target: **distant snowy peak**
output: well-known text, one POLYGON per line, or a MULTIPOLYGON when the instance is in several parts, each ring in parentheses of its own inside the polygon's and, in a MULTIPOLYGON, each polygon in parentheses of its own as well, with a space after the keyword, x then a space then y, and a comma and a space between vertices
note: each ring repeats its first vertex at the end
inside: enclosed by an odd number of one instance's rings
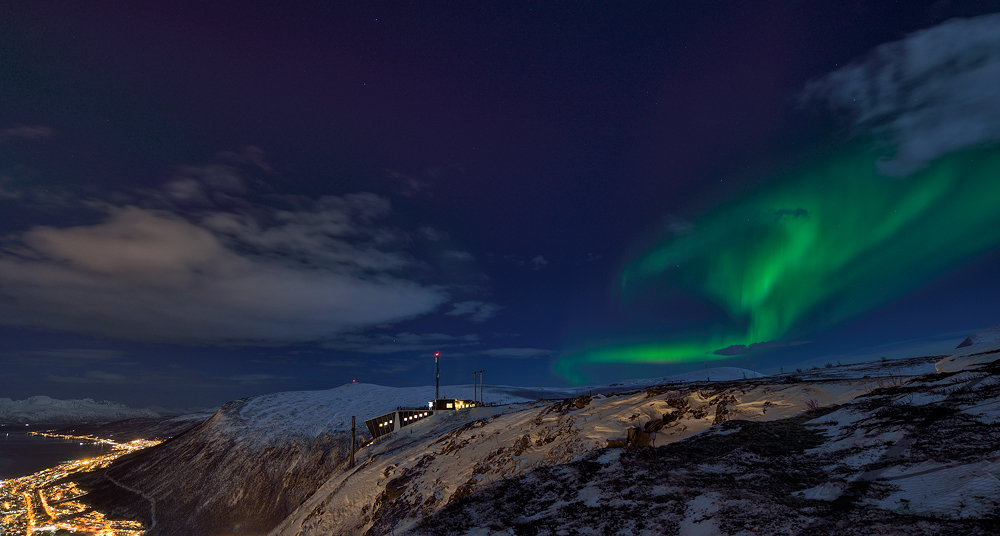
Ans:
POLYGON ((997 326, 978 332, 971 334, 956 347, 956 349, 984 343, 995 342, 1000 341, 1000 323, 997 326))
POLYGON ((0 423, 53 424, 92 422, 107 422, 140 417, 161 417, 157 413, 147 410, 137 409, 110 401, 96 401, 92 399, 60 400, 45 396, 34 396, 24 400, 13 400, 9 398, 0 398, 0 423))

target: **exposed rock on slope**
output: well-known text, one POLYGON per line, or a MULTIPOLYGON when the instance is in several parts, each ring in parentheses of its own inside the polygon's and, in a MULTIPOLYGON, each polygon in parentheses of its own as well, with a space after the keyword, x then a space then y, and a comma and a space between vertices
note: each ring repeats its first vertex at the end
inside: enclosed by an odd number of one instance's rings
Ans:
POLYGON ((281 393, 231 402, 198 427, 156 447, 123 458, 83 481, 90 501, 108 512, 147 520, 150 535, 225 534, 401 534, 452 502, 470 499, 498 484, 596 455, 614 439, 632 436, 632 444, 660 446, 692 436, 731 420, 765 422, 799 415, 811 407, 846 403, 878 387, 898 384, 913 374, 933 369, 934 360, 915 360, 834 367, 815 372, 807 382, 792 378, 741 379, 729 382, 674 383, 596 388, 560 401, 521 402, 529 391, 566 397, 569 391, 554 389, 487 388, 487 399, 516 403, 508 406, 447 413, 415 423, 358 452, 358 466, 348 470, 344 464, 349 440, 346 432, 353 414, 362 420, 401 406, 422 405, 433 392, 432 388, 398 389, 354 383, 329 391, 281 393))
POLYGON ((1000 505, 1000 367, 997 353, 978 355, 980 364, 961 371, 922 376, 898 385, 886 386, 838 408, 815 409, 803 415, 771 422, 733 420, 691 438, 662 447, 596 451, 573 463, 538 469, 520 477, 506 480, 457 500, 425 519, 407 534, 421 535, 498 534, 801 534, 822 535, 883 534, 916 535, 960 534, 968 536, 994 534, 1000 505))
POLYGON ((501 412, 487 408, 421 421, 358 454, 362 465, 350 471, 336 473, 272 533, 279 536, 341 534, 399 534, 451 502, 477 496, 478 492, 536 471, 559 471, 547 468, 574 461, 606 446, 609 439, 626 436, 631 428, 635 436, 658 446, 680 440, 731 419, 773 420, 804 413, 810 405, 844 403, 883 384, 890 384, 898 380, 883 378, 827 380, 810 383, 776 383, 764 380, 661 386, 612 395, 583 396, 562 401, 512 406, 501 412))

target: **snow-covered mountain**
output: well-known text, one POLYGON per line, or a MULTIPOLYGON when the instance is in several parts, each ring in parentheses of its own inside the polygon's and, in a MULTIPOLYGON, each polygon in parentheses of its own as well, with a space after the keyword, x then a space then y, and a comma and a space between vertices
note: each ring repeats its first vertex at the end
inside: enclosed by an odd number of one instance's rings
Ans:
POLYGON ((971 334, 955 348, 958 349, 974 345, 989 343, 1000 341, 1000 323, 998 325, 988 329, 971 334))
MULTIPOLYGON (((183 435, 134 456, 124 458, 83 484, 93 491, 87 500, 120 513, 145 519, 152 524, 157 519, 147 536, 204 533, 209 526, 214 534, 265 534, 290 514, 341 468, 349 454, 351 417, 355 415, 360 436, 367 435, 363 421, 400 407, 425 407, 435 391, 431 386, 398 388, 359 383, 351 383, 331 390, 290 392, 259 396, 227 403, 208 420, 183 435)), ((607 386, 590 386, 579 388, 546 388, 503 386, 485 386, 482 396, 487 403, 505 404, 530 403, 540 399, 556 400, 611 388, 607 386)), ((473 385, 441 386, 441 396, 472 399, 473 385)), ((707 371, 717 378, 754 376, 752 371, 728 367, 707 371)), ((683 378, 663 378, 656 380, 635 380, 629 384, 680 382, 683 378)), ((459 421, 441 419, 442 426, 460 426, 471 413, 463 413, 459 421)))
MULTIPOLYGON (((946 362, 949 370, 891 381, 842 405, 827 405, 822 395, 812 400, 809 411, 776 420, 757 418, 739 410, 726 421, 687 438, 658 448, 596 449, 569 463, 546 467, 499 480, 475 493, 458 497, 428 516, 397 517, 395 534, 444 536, 502 534, 669 534, 692 535, 804 534, 841 535, 996 535, 1000 490, 1000 348, 995 347, 946 362)), ((322 534, 321 519, 336 520, 331 511, 315 510, 311 519, 298 513, 283 524, 289 534, 322 534)), ((406 480, 385 479, 386 493, 394 489, 394 502, 411 502, 425 477, 405 474, 406 480)), ((359 530, 347 527, 345 533, 361 534, 359 530)))
MULTIPOLYGON (((364 420, 403 406, 423 406, 433 395, 433 387, 396 388, 353 383, 325 391, 286 392, 229 402, 200 426, 158 446, 122 459, 82 484, 92 491, 87 499, 97 506, 152 523, 149 536, 197 533, 263 535, 314 499, 326 503, 324 490, 344 477, 344 462, 349 453, 350 416, 355 416, 362 431, 364 420)), ((659 434, 662 441, 691 434, 726 418, 735 402, 729 391, 746 388, 756 374, 749 370, 726 368, 706 371, 715 378, 735 378, 734 383, 715 382, 683 383, 683 377, 628 381, 617 387, 595 386, 568 389, 486 386, 484 400, 507 405, 446 414, 409 426, 394 437, 358 451, 359 464, 372 469, 346 489, 362 489, 363 500, 375 501, 389 473, 381 466, 397 454, 416 461, 435 442, 447 441, 463 447, 450 447, 455 458, 441 457, 444 488, 432 492, 441 499, 427 513, 445 504, 460 487, 466 494, 490 483, 485 477, 470 484, 466 475, 503 442, 523 442, 532 434, 543 434, 542 448, 525 445, 523 462, 497 464, 510 476, 542 466, 566 462, 605 445, 607 438, 621 435, 631 422, 649 413, 647 392, 677 388, 674 396, 688 401, 671 434, 659 434), (574 418, 553 420, 539 413, 561 415, 568 400, 585 401, 600 414, 580 424, 574 418), (461 430, 480 419, 497 420, 497 436, 484 443, 478 434, 463 437, 461 430)), ((775 396, 769 407, 749 397, 739 403, 747 411, 774 415, 802 411, 814 395, 838 400, 864 391, 848 385, 819 391, 792 389, 775 396)), ((472 385, 442 387, 444 396, 472 398, 472 385)), ((342 526, 332 533, 351 533, 342 526)))
MULTIPOLYGON (((232 534, 249 535, 267 533, 317 490, 342 464, 349 454, 351 416, 356 417, 360 438, 364 420, 404 406, 426 407, 434 392, 433 387, 396 388, 352 382, 338 388, 321 391, 286 392, 247 398, 227 403, 204 422, 193 429, 158 446, 120 460, 106 470, 81 483, 91 491, 86 500, 121 514, 144 519, 152 526, 147 535, 232 534)), ((525 401, 531 399, 516 393, 524 388, 485 387, 484 399, 499 403, 525 401)), ((442 386, 442 396, 471 398, 472 386, 442 386)))
POLYGON ((13 400, 9 398, 0 398, 0 423, 59 424, 90 422, 109 422, 132 418, 160 417, 156 413, 142 409, 135 409, 128 406, 108 401, 95 401, 91 399, 67 400, 59 400, 44 396, 34 396, 24 400, 13 400))
MULTIPOLYGON (((363 420, 402 406, 421 406, 434 393, 431 387, 394 388, 354 383, 325 391, 280 393, 230 402, 200 426, 156 447, 126 457, 80 483, 91 492, 85 499, 98 508, 148 523, 148 536, 192 534, 296 535, 648 533, 707 534, 792 533, 859 534, 872 527, 895 534, 991 534, 988 523, 1000 513, 994 498, 1000 494, 1000 370, 1000 344, 964 350, 949 358, 929 357, 831 367, 793 376, 763 377, 741 369, 698 371, 689 382, 667 377, 576 389, 486 387, 485 399, 506 405, 448 412, 420 421, 358 450, 354 468, 347 468, 350 416, 363 420)), ((471 386, 446 386, 447 396, 471 398, 471 386)))

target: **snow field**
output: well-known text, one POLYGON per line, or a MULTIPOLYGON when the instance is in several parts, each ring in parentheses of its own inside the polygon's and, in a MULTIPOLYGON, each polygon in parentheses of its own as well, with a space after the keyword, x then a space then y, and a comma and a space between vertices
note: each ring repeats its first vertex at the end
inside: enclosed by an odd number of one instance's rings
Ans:
MULTIPOLYGON (((667 386, 616 395, 601 395, 590 398, 582 408, 558 403, 521 403, 491 414, 464 411, 419 422, 359 452, 359 467, 334 476, 271 534, 275 535, 320 534, 362 534, 383 522, 397 533, 407 530, 426 515, 454 499, 496 482, 524 474, 534 469, 567 463, 604 447, 608 439, 623 436, 629 427, 640 426, 665 414, 684 414, 651 437, 654 445, 664 445, 711 429, 721 403, 729 410, 731 419, 774 420, 802 413, 814 399, 823 404, 840 404, 876 386, 873 380, 852 380, 840 383, 830 382, 821 388, 799 384, 750 384, 722 389, 677 389, 667 386), (686 405, 684 410, 677 409, 680 399, 686 405)), ((697 522, 693 513, 690 530, 711 530, 712 523, 697 522)), ((620 449, 609 449, 598 458, 611 461, 621 453, 620 449)))

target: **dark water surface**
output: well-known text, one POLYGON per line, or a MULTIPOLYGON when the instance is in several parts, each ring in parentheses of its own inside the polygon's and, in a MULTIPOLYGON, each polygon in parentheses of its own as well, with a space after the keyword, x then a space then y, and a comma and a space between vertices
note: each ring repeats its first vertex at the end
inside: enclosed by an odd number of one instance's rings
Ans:
POLYGON ((108 452, 110 447, 86 442, 81 446, 79 441, 74 441, 26 435, 27 431, 48 429, 44 428, 8 425, 0 427, 0 480, 24 476, 59 464, 64 461, 87 458, 108 452))

